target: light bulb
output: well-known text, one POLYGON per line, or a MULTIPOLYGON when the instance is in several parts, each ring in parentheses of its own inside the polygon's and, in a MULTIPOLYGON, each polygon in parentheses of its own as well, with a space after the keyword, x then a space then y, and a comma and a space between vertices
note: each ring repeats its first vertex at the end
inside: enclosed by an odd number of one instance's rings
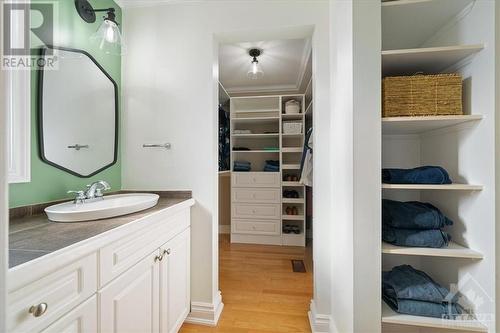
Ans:
POLYGON ((252 72, 254 75, 257 74, 258 70, 257 63, 255 60, 252 64, 252 72))
POLYGON ((106 40, 111 43, 114 42, 115 38, 114 34, 114 30, 112 26, 110 25, 108 25, 105 36, 106 40))

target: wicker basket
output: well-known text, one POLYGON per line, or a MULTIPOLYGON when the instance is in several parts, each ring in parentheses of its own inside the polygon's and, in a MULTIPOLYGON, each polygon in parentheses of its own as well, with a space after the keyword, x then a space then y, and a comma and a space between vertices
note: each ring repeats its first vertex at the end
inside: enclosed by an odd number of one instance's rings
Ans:
POLYGON ((459 115, 463 114, 462 107, 462 77, 458 74, 441 74, 437 75, 421 75, 388 77, 384 78, 382 84, 382 100, 383 98, 382 113, 382 117, 415 116, 454 115, 459 115))

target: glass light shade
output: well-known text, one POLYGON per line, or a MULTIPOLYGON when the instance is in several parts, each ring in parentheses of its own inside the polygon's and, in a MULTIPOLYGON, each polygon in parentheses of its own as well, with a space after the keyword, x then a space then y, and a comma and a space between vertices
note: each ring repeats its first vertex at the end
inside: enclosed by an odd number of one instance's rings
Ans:
POLYGON ((117 23, 105 18, 103 22, 98 29, 91 38, 96 47, 108 54, 118 55, 122 55, 123 53, 122 37, 117 23))
POLYGON ((253 60, 255 61, 252 61, 250 70, 248 71, 247 76, 251 79, 259 79, 263 77, 264 75, 264 73, 260 65, 257 60, 253 60))

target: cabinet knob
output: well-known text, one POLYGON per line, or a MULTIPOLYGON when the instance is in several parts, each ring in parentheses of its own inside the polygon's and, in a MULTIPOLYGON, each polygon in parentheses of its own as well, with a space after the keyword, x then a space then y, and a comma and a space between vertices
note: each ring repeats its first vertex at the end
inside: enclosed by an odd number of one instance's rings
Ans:
POLYGON ((41 304, 31 306, 29 309, 29 313, 30 313, 35 317, 39 317, 43 315, 47 310, 48 308, 48 304, 46 303, 39 303, 41 304))
POLYGON ((171 253, 171 249, 169 248, 163 251, 163 255, 170 255, 171 253))
POLYGON ((155 256, 155 257, 154 261, 157 262, 162 260, 163 259, 163 255, 161 255, 157 256, 159 255, 155 256))

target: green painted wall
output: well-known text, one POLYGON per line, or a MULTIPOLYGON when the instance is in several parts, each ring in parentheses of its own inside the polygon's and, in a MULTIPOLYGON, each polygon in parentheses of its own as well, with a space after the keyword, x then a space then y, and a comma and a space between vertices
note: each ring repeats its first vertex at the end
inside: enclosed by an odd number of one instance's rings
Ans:
MULTIPOLYGON (((38 136, 36 122, 36 72, 33 70, 31 88, 31 168, 31 183, 10 184, 9 188, 9 208, 37 203, 41 203, 70 197, 65 193, 69 190, 80 190, 93 181, 102 179, 108 181, 111 185, 113 190, 121 189, 120 144, 117 164, 90 178, 80 178, 67 173, 42 162, 38 152, 38 136)), ((63 46, 86 50, 98 61, 113 78, 119 87, 119 100, 121 100, 121 56, 107 55, 97 49, 92 48, 89 38, 97 29, 102 21, 103 13, 98 13, 96 23, 88 24, 81 19, 75 9, 74 0, 56 0, 59 14, 55 21, 56 39, 53 43, 58 46, 63 46)), ((112 7, 116 8, 117 22, 121 24, 121 9, 113 0, 89 0, 94 8, 105 8, 112 7)))

